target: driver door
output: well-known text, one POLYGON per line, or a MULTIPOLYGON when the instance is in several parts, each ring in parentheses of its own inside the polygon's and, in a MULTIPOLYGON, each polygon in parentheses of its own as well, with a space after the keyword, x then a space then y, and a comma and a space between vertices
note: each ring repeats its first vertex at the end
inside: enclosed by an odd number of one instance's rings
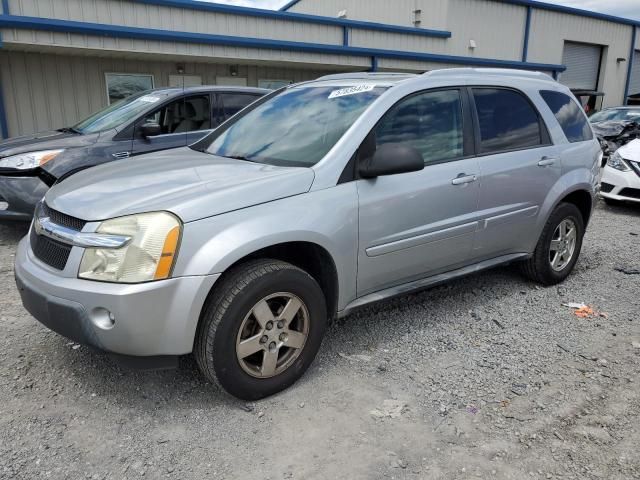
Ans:
POLYGON ((479 171, 477 159, 473 157, 473 134, 465 91, 456 88, 421 92, 407 97, 391 108, 375 128, 376 147, 388 143, 399 143, 414 147, 422 154, 426 166, 422 171, 358 180, 359 207, 358 292, 359 296, 463 266, 469 262, 475 233, 478 225, 479 171))
POLYGON ((135 155, 185 146, 198 140, 208 132, 211 127, 211 111, 209 94, 203 94, 195 96, 182 97, 166 104, 138 121, 134 132, 133 149, 133 155, 135 155), (152 136, 144 136, 140 127, 145 124, 157 124, 160 128, 160 134, 152 136))

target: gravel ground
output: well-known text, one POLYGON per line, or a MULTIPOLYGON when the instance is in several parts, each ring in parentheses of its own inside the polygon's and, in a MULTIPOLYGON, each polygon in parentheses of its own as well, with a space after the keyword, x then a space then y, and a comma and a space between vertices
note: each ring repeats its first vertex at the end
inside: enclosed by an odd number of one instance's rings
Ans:
POLYGON ((17 240, 27 232, 25 226, 0 224, 0 414, 0 478, 156 478, 379 479, 503 479, 544 478, 626 480, 640 477, 640 378, 640 275, 623 274, 615 268, 639 269, 640 208, 598 206, 576 272, 560 287, 541 288, 524 280, 513 267, 495 269, 438 288, 375 305, 332 324, 317 360, 300 383, 280 395, 252 404, 238 402, 203 381, 190 357, 185 358, 177 371, 135 372, 116 367, 105 357, 47 331, 23 310, 13 280, 13 254, 17 240), (566 302, 584 302, 598 312, 589 318, 578 318, 566 302))

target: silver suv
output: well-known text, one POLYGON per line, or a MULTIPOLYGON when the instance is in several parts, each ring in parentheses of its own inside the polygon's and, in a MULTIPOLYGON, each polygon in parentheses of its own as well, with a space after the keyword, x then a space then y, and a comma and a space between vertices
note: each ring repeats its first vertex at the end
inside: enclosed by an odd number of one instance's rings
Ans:
POLYGON ((417 76, 385 73, 336 75, 287 87, 260 99, 194 145, 83 171, 49 190, 38 209, 28 236, 19 245, 14 272, 24 305, 41 323, 66 337, 130 359, 135 356, 153 365, 193 352, 204 375, 237 397, 254 400, 277 392, 294 383, 311 364, 319 348, 328 320, 361 306, 504 263, 520 261, 527 276, 547 286, 564 280, 576 264, 596 193, 600 150, 587 120, 570 91, 543 74, 505 70, 452 69, 417 76))

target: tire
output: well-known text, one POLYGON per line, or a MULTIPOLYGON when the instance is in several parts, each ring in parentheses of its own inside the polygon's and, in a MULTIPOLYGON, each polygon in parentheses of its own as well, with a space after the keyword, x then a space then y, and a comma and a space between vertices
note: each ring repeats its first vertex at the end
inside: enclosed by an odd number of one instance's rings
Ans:
POLYGON ((195 339, 194 354, 201 371, 207 379, 219 385, 232 395, 244 400, 255 400, 272 395, 285 389, 297 381, 311 365, 320 347, 327 324, 327 308, 323 292, 314 278, 304 271, 286 262, 267 259, 261 259, 242 264, 230 270, 216 287, 206 302, 195 339), (289 314, 284 310, 285 305, 290 309, 289 314), (293 348, 286 345, 294 345, 300 348, 293 348), (242 358, 246 353, 256 351, 242 358))
MULTIPOLYGON (((560 283, 566 279, 572 271, 579 257, 585 231, 584 220, 580 211, 575 205, 567 203, 561 203, 554 210, 547 221, 531 258, 523 262, 522 269, 525 275, 532 280, 546 286, 554 285, 560 283), (552 241, 555 241, 553 248, 564 248, 556 246, 564 244, 557 242, 559 230, 564 221, 564 226, 575 225, 575 241, 570 258, 567 258, 568 254, 558 260, 556 254, 560 254, 558 250, 552 251, 552 241), (555 266, 551 263, 556 260, 555 266)), ((571 241, 567 240, 568 247, 569 249, 571 241)))

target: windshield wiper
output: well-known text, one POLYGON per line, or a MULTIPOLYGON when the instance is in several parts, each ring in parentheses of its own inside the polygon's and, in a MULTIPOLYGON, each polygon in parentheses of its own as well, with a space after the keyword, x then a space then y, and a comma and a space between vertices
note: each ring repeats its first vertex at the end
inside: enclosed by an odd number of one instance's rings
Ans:
POLYGON ((82 134, 82 132, 72 127, 64 127, 57 130, 57 131, 65 133, 69 133, 82 134))
POLYGON ((256 161, 249 158, 245 156, 239 155, 225 155, 224 158, 236 159, 237 160, 247 161, 249 162, 256 163, 256 161))

